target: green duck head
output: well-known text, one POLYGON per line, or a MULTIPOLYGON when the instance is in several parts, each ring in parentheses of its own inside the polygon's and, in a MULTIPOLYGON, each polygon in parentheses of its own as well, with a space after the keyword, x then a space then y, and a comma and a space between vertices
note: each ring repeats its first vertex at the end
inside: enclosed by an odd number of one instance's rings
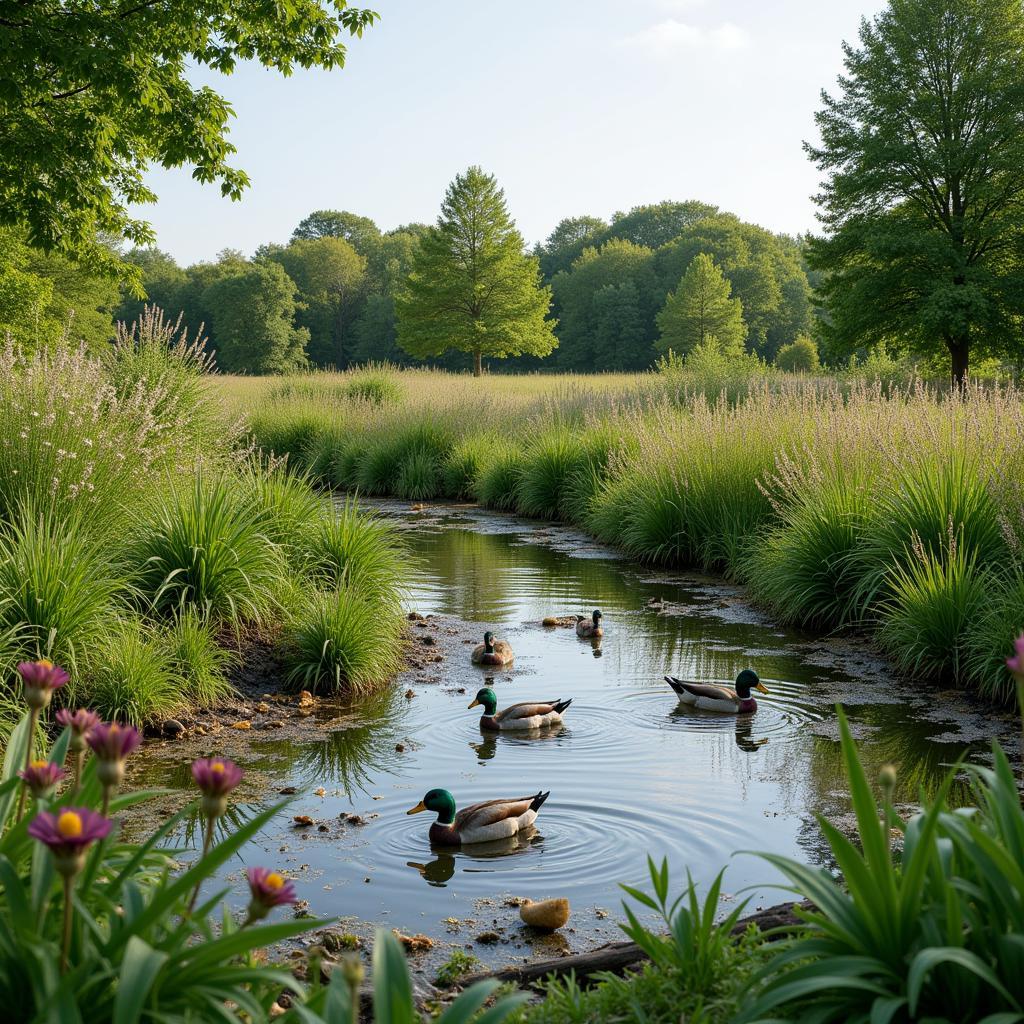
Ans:
POLYGON ((494 653, 494 633, 488 630, 484 635, 484 648, 487 653, 494 653))
POLYGON ((742 699, 749 698, 751 689, 755 689, 764 695, 770 692, 760 680, 756 672, 751 669, 743 669, 736 678, 736 694, 742 699))
POLYGON ((417 805, 406 812, 409 816, 426 810, 437 814, 437 821, 441 824, 448 825, 454 822, 456 807, 454 798, 446 789, 431 789, 417 805))
POLYGON ((603 616, 601 610, 595 609, 592 614, 592 620, 595 627, 599 626, 603 616))
POLYGON ((477 706, 482 706, 486 715, 492 716, 496 713, 497 703, 496 695, 491 688, 486 687, 479 690, 473 701, 467 708, 471 709, 477 706))

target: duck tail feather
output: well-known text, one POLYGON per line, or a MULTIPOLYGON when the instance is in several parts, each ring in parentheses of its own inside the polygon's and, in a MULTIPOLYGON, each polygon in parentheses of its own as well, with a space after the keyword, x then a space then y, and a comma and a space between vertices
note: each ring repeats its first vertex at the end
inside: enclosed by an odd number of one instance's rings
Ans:
POLYGON ((678 678, 665 675, 665 679, 673 690, 678 694, 685 692, 685 686, 678 678))
POLYGON ((530 806, 530 809, 534 811, 538 811, 550 795, 550 791, 546 792, 540 791, 532 799, 530 806))
POLYGON ((568 699, 563 701, 559 700, 554 703, 555 711, 560 714, 564 711, 571 705, 573 698, 568 699))

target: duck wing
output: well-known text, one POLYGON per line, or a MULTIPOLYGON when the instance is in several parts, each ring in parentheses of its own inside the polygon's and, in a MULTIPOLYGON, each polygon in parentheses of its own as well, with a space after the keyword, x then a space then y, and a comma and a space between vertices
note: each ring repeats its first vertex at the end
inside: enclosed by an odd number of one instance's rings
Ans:
POLYGON ((733 689, 720 685, 689 682, 666 676, 666 680, 677 694, 688 693, 696 698, 703 697, 714 700, 725 700, 737 702, 739 699, 733 689))
POLYGON ((546 715, 563 710, 572 700, 564 702, 557 700, 546 702, 522 702, 514 704, 498 712, 494 717, 495 722, 512 721, 546 715))
POLYGON ((471 805, 458 812, 453 823, 457 832, 484 827, 509 818, 519 818, 529 810, 537 810, 547 798, 547 793, 539 793, 535 795, 517 798, 495 799, 471 805))

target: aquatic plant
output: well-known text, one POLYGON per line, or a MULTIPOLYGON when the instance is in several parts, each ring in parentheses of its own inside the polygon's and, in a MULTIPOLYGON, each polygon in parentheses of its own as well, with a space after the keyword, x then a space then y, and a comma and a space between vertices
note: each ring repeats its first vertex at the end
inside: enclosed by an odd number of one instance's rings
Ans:
POLYGON ((284 659, 289 684, 297 689, 333 692, 362 693, 382 684, 392 677, 401 663, 402 627, 394 615, 382 614, 379 603, 365 599, 351 589, 327 592, 314 592, 286 624, 283 637, 284 659))

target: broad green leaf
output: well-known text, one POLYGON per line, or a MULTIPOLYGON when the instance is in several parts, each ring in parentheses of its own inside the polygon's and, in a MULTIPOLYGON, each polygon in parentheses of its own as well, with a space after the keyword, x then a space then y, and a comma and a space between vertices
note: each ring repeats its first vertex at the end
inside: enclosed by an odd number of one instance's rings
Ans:
POLYGON ((132 936, 125 945, 114 1004, 113 1024, 134 1024, 141 1019, 142 1010, 161 969, 168 960, 167 954, 153 948, 138 936, 132 936))

